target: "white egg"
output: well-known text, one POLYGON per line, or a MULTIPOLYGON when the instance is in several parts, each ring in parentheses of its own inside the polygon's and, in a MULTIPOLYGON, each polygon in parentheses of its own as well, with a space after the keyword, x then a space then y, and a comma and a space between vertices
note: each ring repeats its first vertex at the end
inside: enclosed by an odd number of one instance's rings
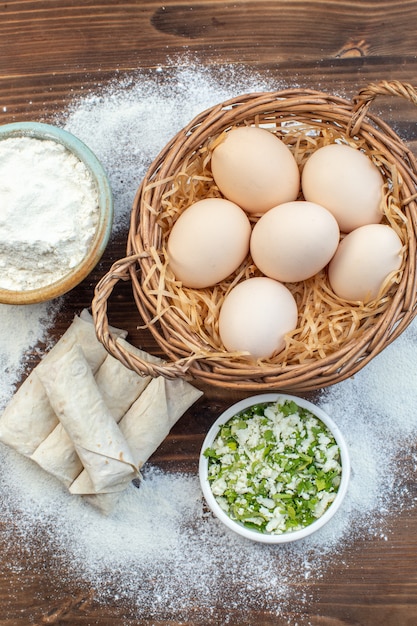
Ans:
POLYGON ((340 144, 330 144, 315 151, 307 160, 303 169, 301 183, 303 194, 305 199, 321 205, 333 213, 338 222, 341 231, 347 233, 363 225, 373 223, 380 223, 383 216, 381 205, 383 197, 383 178, 381 172, 365 153, 348 145, 340 144))
POLYGON ((257 127, 239 127, 228 132, 225 139, 214 149, 211 161, 212 172, 215 183, 225 197, 241 206, 247 213, 262 214, 277 204, 297 199, 300 187, 300 176, 298 166, 290 149, 276 136, 268 130, 257 127))
POLYGON ((324 208, 314 203, 305 201, 295 201, 276 206, 260 217, 253 229, 250 242, 250 250, 255 265, 267 276, 283 282, 295 282, 304 280, 317 273, 327 265, 335 252, 339 243, 340 233, 337 222, 331 213, 324 208))
POLYGON ((231 352, 236 351, 247 351, 253 359, 268 358, 282 350, 285 346, 285 335, 296 328, 298 316, 297 306, 294 298, 288 288, 276 281, 266 277, 255 277, 243 281, 235 286, 226 297, 221 308, 219 316, 219 334, 226 349, 231 352))
POLYGON ((339 297, 349 301, 356 301, 367 302, 377 296, 386 278, 401 267, 403 246, 401 240, 397 234, 390 226, 382 224, 373 224, 363 226, 349 233, 341 242, 328 268, 329 281, 333 290, 339 297))
POLYGON ((170 266, 177 280, 181 281, 184 286, 195 288, 206 288, 220 282, 226 278, 238 268, 248 254, 251 229, 250 222, 245 212, 235 204, 227 200, 218 198, 208 198, 196 202, 186 209, 177 220, 172 228, 168 238, 167 251, 170 266))

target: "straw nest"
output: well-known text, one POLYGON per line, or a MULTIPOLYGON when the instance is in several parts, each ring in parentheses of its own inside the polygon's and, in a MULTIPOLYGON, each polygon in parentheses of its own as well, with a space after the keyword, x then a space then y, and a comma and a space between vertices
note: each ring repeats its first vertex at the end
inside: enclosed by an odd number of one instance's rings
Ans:
POLYGON ((417 164, 413 153, 384 121, 369 113, 370 104, 378 95, 397 95, 417 104, 416 92, 412 86, 395 81, 368 85, 351 101, 317 91, 296 89, 242 95, 202 112, 174 137, 152 163, 137 193, 133 204, 126 257, 118 261, 97 285, 92 307, 98 337, 110 352, 127 366, 141 374, 168 377, 187 376, 216 386, 257 391, 271 389, 304 392, 334 384, 356 373, 404 330, 416 314, 416 200, 417 164), (212 178, 210 164, 212 150, 223 133, 239 125, 253 125, 267 128, 288 145, 302 170, 307 157, 318 148, 329 143, 342 142, 364 151, 380 170, 384 179, 383 222, 392 226, 403 241, 403 261, 400 270, 389 276, 376 299, 368 303, 342 301, 330 290, 325 269, 309 280, 288 285, 296 300, 299 312, 298 328, 287 336, 285 349, 272 358, 255 362, 238 353, 228 353, 221 344, 218 332, 218 313, 225 296, 238 281, 260 274, 249 257, 231 277, 212 288, 196 290, 183 287, 171 273, 165 253, 167 238, 176 219, 191 203, 204 198, 221 196, 212 178), (107 300, 119 279, 130 279, 138 312, 138 325, 149 330, 167 357, 166 363, 149 363, 121 346, 111 334, 107 318, 107 300))

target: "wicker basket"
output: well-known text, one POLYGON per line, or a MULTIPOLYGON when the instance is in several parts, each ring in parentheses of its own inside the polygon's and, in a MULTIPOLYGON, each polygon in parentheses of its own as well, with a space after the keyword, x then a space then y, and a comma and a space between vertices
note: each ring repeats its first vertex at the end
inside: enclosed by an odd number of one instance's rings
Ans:
POLYGON ((417 104, 417 93, 411 85, 395 82, 382 82, 368 85, 351 101, 313 90, 296 89, 239 96, 202 112, 171 140, 151 165, 136 195, 132 210, 126 257, 116 262, 96 287, 92 308, 98 338, 112 354, 127 366, 141 374, 171 378, 182 376, 220 387, 251 391, 272 390, 307 392, 339 382, 356 373, 405 330, 416 314, 416 240, 417 226, 416 207, 417 162, 411 151, 385 122, 367 111, 376 96, 397 95, 417 104), (257 364, 223 351, 216 338, 201 334, 191 326, 188 317, 180 312, 164 294, 163 255, 163 234, 160 219, 166 197, 172 194, 173 182, 178 172, 195 172, 194 160, 201 157, 214 137, 233 126, 243 124, 269 125, 281 137, 293 126, 306 128, 314 135, 330 132, 379 155, 378 162, 388 187, 393 187, 392 172, 398 177, 398 201, 405 226, 406 252, 401 275, 386 297, 384 307, 376 307, 374 315, 356 335, 337 347, 301 362, 286 361, 280 356, 257 364), (167 357, 164 363, 148 363, 118 344, 110 332, 107 317, 107 303, 116 282, 131 279, 134 298, 144 326, 148 328, 167 357))

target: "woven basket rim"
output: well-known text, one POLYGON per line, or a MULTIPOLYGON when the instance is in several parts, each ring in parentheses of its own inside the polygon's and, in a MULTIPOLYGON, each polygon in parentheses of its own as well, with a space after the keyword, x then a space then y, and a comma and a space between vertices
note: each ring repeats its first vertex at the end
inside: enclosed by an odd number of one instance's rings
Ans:
POLYGON ((130 368, 141 374, 170 377, 185 376, 216 386, 252 391, 256 390, 277 389, 288 391, 312 391, 341 381, 356 373, 402 333, 416 315, 416 257, 417 221, 416 214, 417 162, 412 152, 390 126, 377 116, 370 113, 369 108, 374 99, 381 95, 396 95, 417 104, 416 91, 410 84, 383 81, 368 86, 350 101, 344 98, 316 90, 295 88, 272 92, 249 93, 237 96, 201 112, 185 127, 174 136, 152 162, 136 193, 132 207, 126 257, 117 261, 96 287, 92 308, 98 338, 110 353, 130 368), (299 120, 301 115, 315 116, 327 124, 336 124, 350 137, 360 136, 372 145, 381 146, 398 168, 403 182, 403 208, 407 215, 409 238, 407 264, 397 289, 384 314, 379 316, 374 325, 352 344, 348 342, 339 350, 321 359, 298 365, 257 365, 241 363, 226 357, 219 360, 207 350, 189 350, 190 340, 182 334, 181 324, 175 329, 176 320, 171 316, 166 320, 162 314, 158 323, 152 323, 155 312, 152 297, 145 293, 141 282, 144 268, 149 261, 150 251, 157 237, 156 226, 157 209, 147 210, 152 201, 148 191, 151 183, 168 179, 185 155, 193 154, 213 133, 245 121, 255 122, 257 117, 276 116, 278 111, 281 119, 299 120), (119 344, 111 334, 107 318, 107 302, 116 283, 122 279, 131 281, 134 299, 140 316, 167 358, 167 362, 160 364, 150 364, 119 344))

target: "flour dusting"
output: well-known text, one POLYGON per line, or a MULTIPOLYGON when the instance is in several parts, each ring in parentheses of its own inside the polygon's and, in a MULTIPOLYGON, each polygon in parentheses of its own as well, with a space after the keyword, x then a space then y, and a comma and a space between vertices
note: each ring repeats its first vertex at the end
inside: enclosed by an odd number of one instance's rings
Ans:
POLYGON ((110 179, 115 201, 115 218, 114 227, 116 231, 127 227, 135 193, 150 164, 171 138, 202 111, 239 94, 284 88, 274 80, 261 79, 247 70, 227 66, 217 69, 214 77, 213 70, 195 65, 180 68, 166 75, 162 69, 157 69, 151 74, 138 73, 132 76, 119 77, 101 92, 94 92, 75 102, 65 114, 65 128, 87 144, 100 160, 110 179))

